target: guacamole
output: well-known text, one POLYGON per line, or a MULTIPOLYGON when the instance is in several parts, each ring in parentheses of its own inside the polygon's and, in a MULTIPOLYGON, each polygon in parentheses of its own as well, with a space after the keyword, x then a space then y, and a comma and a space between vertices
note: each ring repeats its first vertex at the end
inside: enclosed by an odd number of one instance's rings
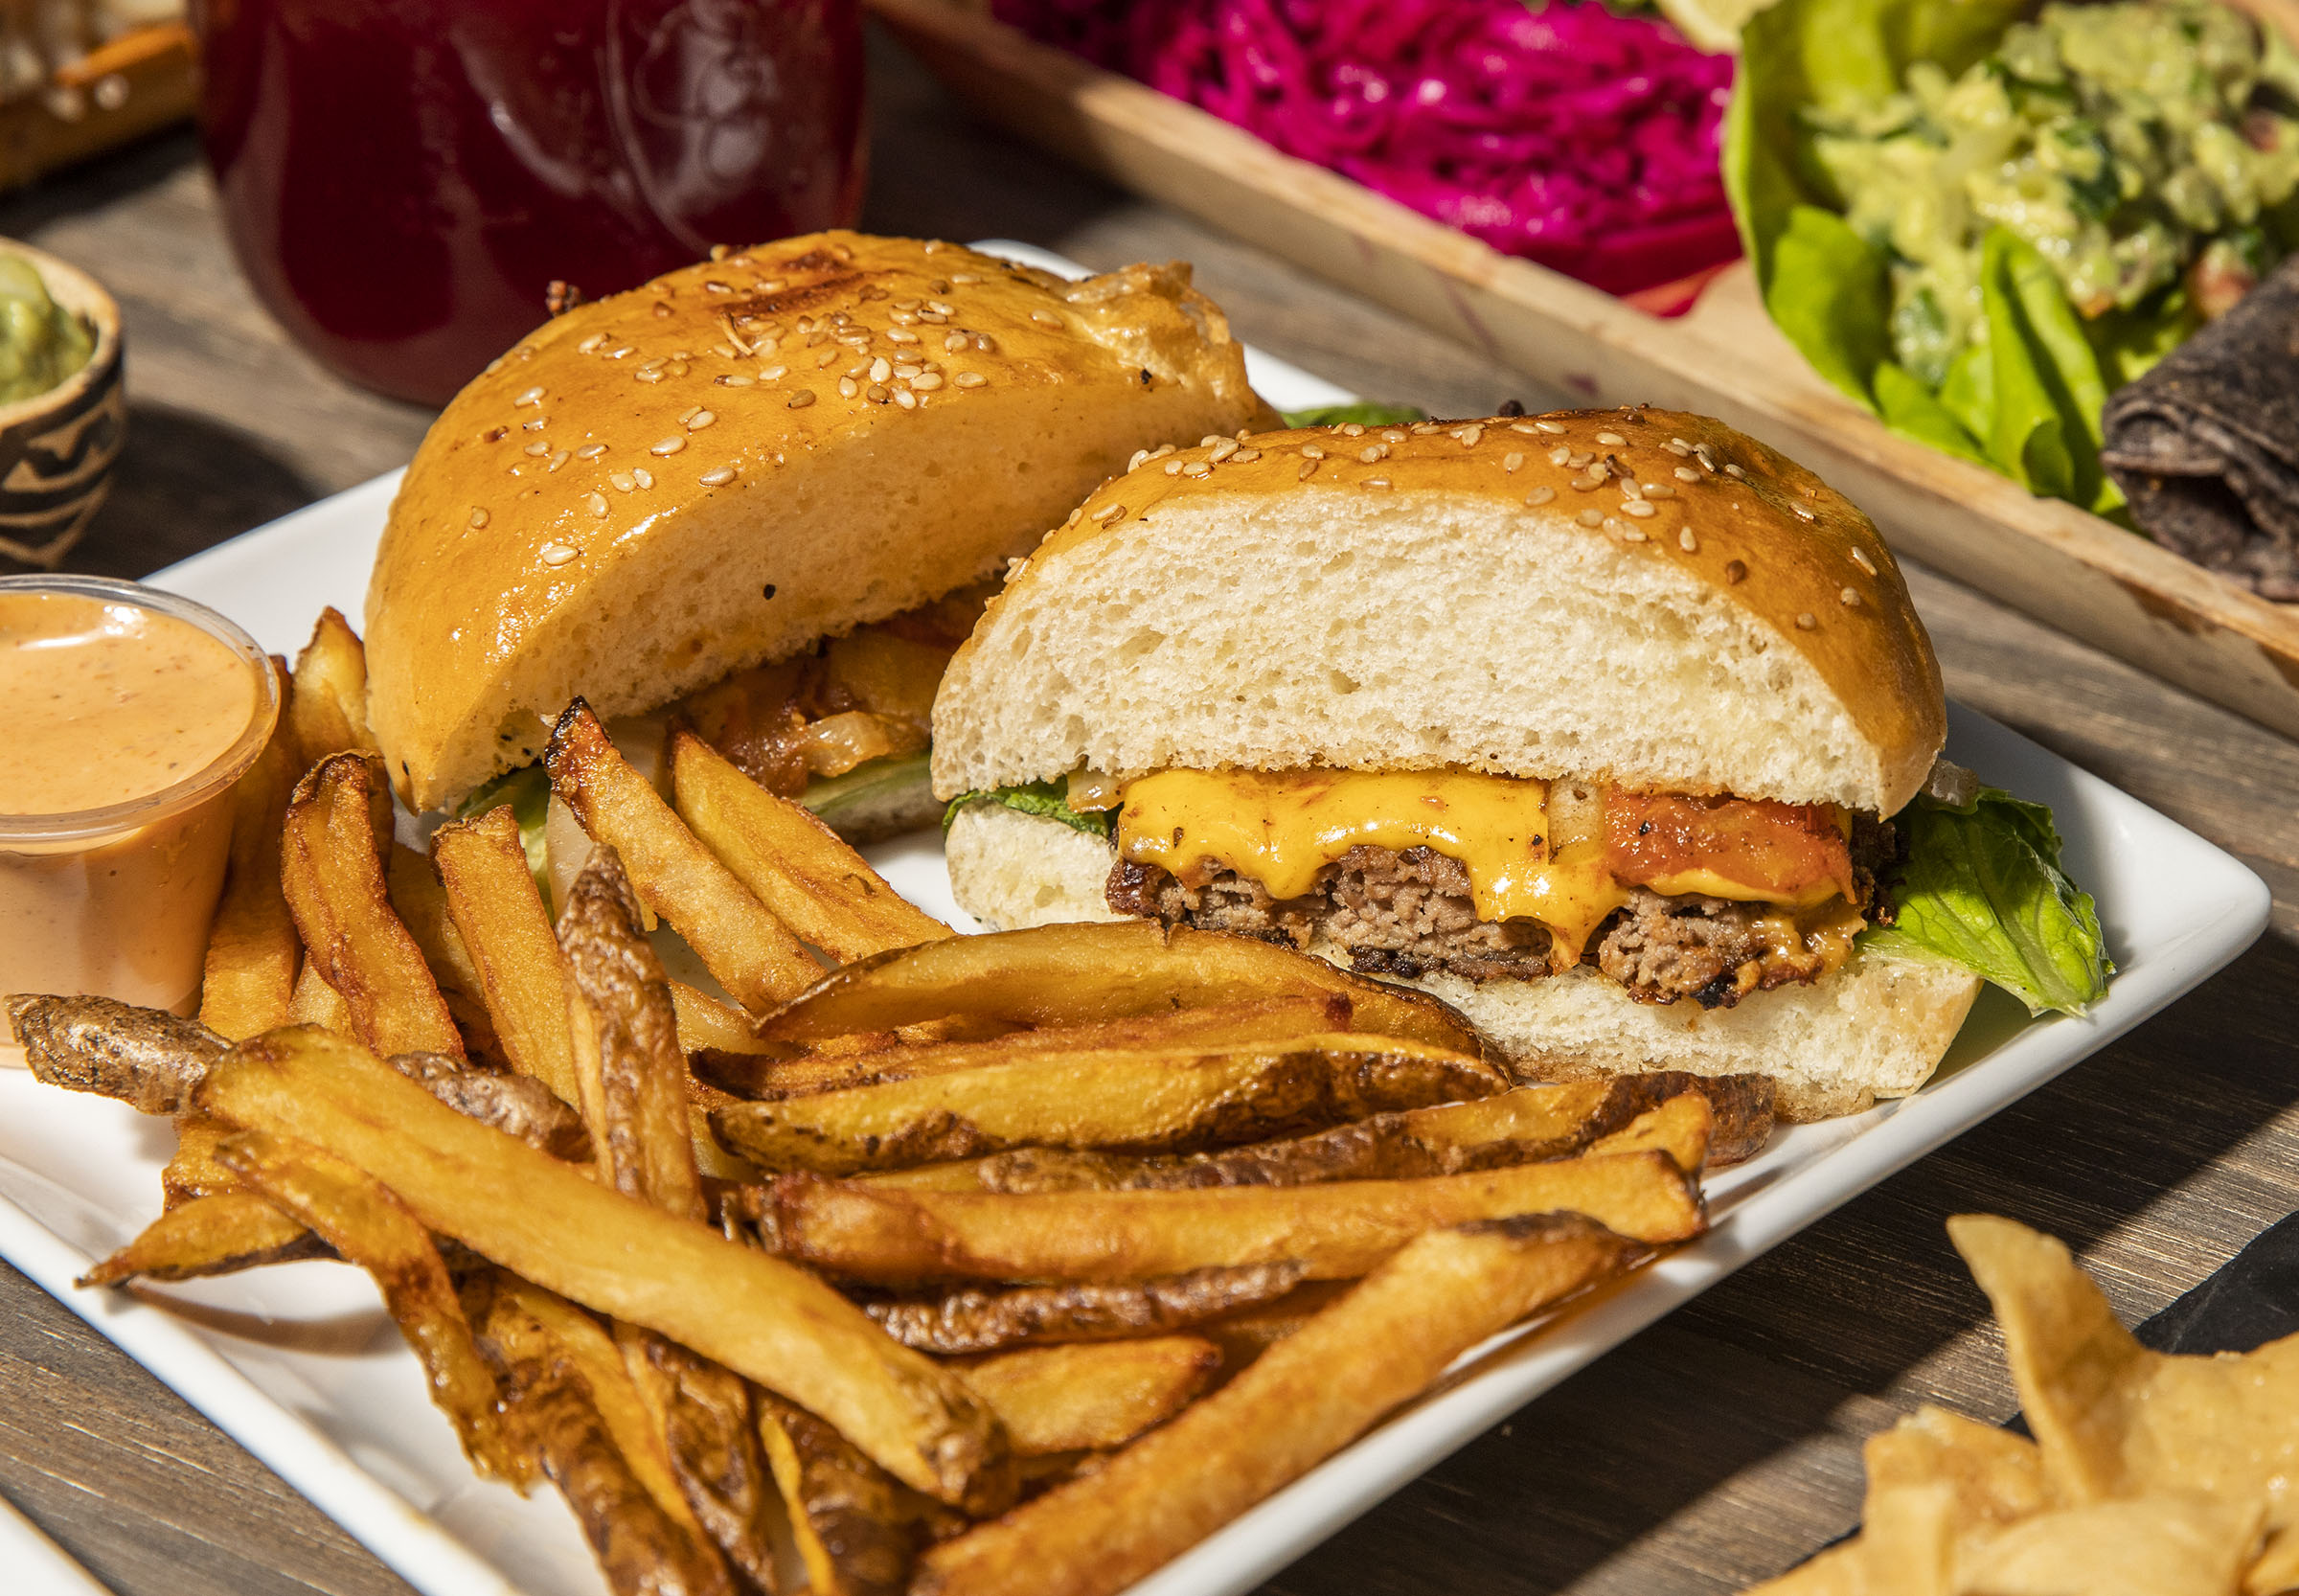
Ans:
POLYGON ((20 255, 0 253, 0 403, 13 403, 50 391, 87 364, 93 351, 94 337, 82 320, 54 302, 35 268, 20 255))
POLYGON ((2226 308, 2289 248, 2299 179, 2299 66, 2242 13, 2206 0, 2128 0, 2111 5, 2046 5, 2036 21, 2012 24, 1992 53, 1953 77, 1930 60, 1910 62, 1901 91, 1875 101, 1843 96, 1802 107, 1814 162, 1852 228, 1890 260, 1889 340, 1897 362, 1936 391, 1959 354, 1986 341, 1981 273, 1983 236, 1998 225, 2033 247, 2057 276, 2077 312, 2093 322, 2118 311, 2164 310, 2168 295, 2185 293, 2190 321, 2226 308))

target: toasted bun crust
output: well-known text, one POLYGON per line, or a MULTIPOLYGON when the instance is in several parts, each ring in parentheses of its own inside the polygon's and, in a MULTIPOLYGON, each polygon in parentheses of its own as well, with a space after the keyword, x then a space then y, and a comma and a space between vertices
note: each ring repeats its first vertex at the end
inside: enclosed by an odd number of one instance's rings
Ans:
POLYGON ((1159 768, 1468 768, 1526 777, 1584 776, 1637 787, 1821 802, 1889 814, 1915 793, 1946 736, 1942 686, 1934 656, 1893 559, 1868 517, 1801 467, 1712 419, 1653 410, 1607 410, 1442 425, 1275 432, 1149 461, 1101 489, 1028 559, 952 663, 935 707, 934 784, 943 796, 1090 769, 1122 778, 1159 768))
POLYGON ((838 232, 798 238, 685 269, 550 321, 463 391, 430 430, 393 506, 366 603, 371 719, 402 796, 418 809, 444 806, 489 776, 536 757, 552 717, 580 693, 604 717, 634 712, 979 580, 1024 548, 1141 447, 1233 432, 1266 413, 1247 388, 1241 349, 1182 265, 1140 266, 1074 285, 952 245, 838 232))
MULTIPOLYGON (((1809 986, 1789 986, 1753 994, 1729 1010, 1704 1011, 1691 1003, 1658 1006, 1638 1003, 1602 973, 1584 969, 1536 980, 1476 983, 1441 973, 1403 983, 1429 992, 1461 1011, 1523 1079, 1569 1080, 1664 1069, 1706 1075, 1762 1072, 1777 1081, 1781 1117, 1798 1123, 1866 1109, 1879 1099, 1908 1095, 1928 1079, 1954 1038, 1982 983, 1962 969, 1861 951, 1833 975, 1809 986)), ((953 894, 961 907, 994 929, 1068 920, 1113 920, 1101 892, 1113 855, 1107 844, 1050 820, 984 802, 960 810, 948 834, 947 858, 953 894)), ((1345 966, 1347 957, 1327 944, 1310 950, 1345 966)))

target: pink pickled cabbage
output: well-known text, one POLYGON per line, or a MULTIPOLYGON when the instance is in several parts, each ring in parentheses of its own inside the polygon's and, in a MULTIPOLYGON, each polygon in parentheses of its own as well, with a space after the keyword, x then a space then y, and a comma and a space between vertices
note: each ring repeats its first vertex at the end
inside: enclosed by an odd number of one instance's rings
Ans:
POLYGON ((1529 8, 1519 0, 991 0, 994 15, 1037 38, 1201 107, 1295 156, 1325 166, 1510 254, 1531 259, 1619 294, 1678 280, 1736 257, 1740 249, 1719 172, 1720 122, 1731 86, 1731 57, 1700 53, 1661 20, 1618 16, 1590 2, 1529 8))

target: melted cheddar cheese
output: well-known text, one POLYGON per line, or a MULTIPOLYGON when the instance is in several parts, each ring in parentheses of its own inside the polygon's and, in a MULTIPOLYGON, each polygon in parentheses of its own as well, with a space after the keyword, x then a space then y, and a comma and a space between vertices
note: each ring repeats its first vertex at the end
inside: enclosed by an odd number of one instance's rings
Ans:
MULTIPOLYGON (((1123 859, 1161 868, 1189 883, 1224 869, 1258 881, 1278 901, 1310 893, 1320 873, 1358 845, 1397 850, 1426 847, 1463 865, 1480 920, 1532 919, 1549 928, 1562 963, 1577 962, 1587 940, 1629 894, 1609 869, 1602 836, 1551 851, 1547 782, 1462 771, 1377 772, 1310 770, 1277 773, 1174 769, 1133 780, 1118 795, 1114 841, 1123 859)), ((1806 921, 1841 918, 1810 913, 1839 896, 1833 883, 1821 881, 1788 895, 1770 894, 1696 866, 1648 882, 1662 895, 1701 894, 1739 901, 1779 902, 1781 942, 1802 944, 1806 921)))

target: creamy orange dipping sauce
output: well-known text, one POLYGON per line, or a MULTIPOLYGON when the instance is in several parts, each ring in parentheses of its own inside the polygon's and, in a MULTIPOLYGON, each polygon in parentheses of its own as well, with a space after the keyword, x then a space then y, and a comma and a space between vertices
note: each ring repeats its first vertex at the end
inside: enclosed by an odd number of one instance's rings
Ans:
POLYGON ((7 757, 0 760, 0 815, 52 815, 101 808, 152 795, 196 774, 235 746, 257 708, 260 684, 243 660, 227 645, 188 622, 148 609, 68 594, 0 592, 0 714, 7 720, 7 757))

